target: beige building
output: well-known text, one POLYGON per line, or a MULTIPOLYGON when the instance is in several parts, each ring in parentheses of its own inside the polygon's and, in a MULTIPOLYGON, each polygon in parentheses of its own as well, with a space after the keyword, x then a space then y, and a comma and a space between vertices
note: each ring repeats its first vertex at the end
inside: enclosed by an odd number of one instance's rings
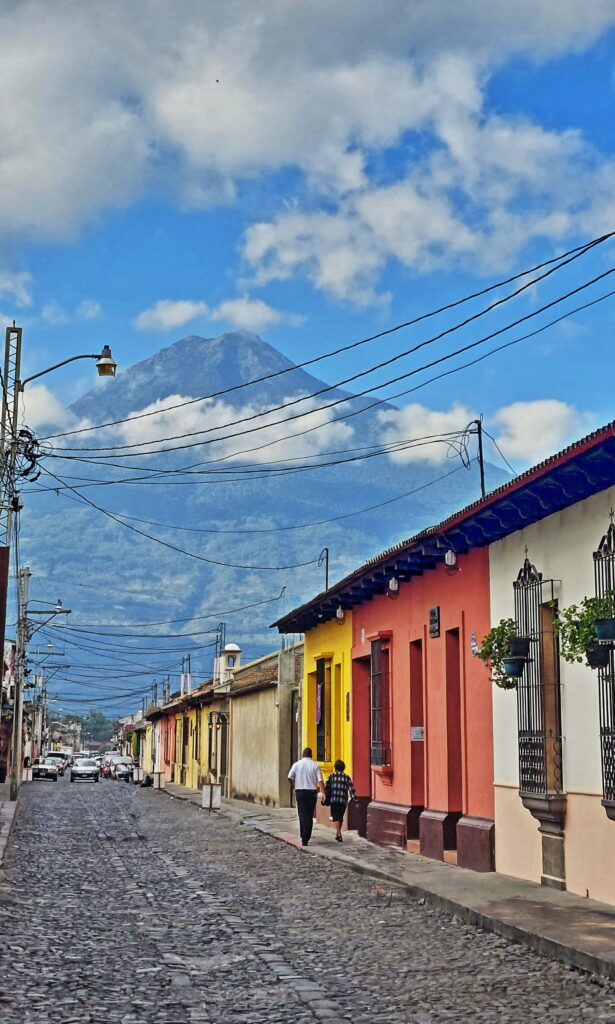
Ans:
POLYGON ((515 691, 494 690, 493 699, 496 854, 496 870, 522 878, 558 885, 578 894, 615 904, 615 875, 612 869, 615 834, 614 807, 608 805, 613 783, 613 721, 601 721, 600 700, 613 685, 601 672, 548 657, 548 647, 554 647, 554 638, 547 621, 553 606, 567 607, 595 594, 595 555, 609 532, 609 513, 615 502, 615 487, 611 487, 490 546, 492 622, 516 613, 513 585, 525 563, 528 597, 536 604, 541 633, 532 653, 535 676, 515 691), (517 719, 517 699, 529 707, 530 720, 523 721, 523 706, 518 730, 510 727, 517 719), (540 702, 532 718, 532 690, 540 695, 540 702), (540 766, 547 781, 541 786, 534 783, 540 766))
MULTIPOLYGON (((615 585, 615 530, 612 510, 615 505, 615 486, 603 486, 615 477, 614 438, 611 430, 598 432, 554 459, 555 467, 527 486, 527 524, 490 545, 491 622, 515 618, 518 634, 531 637, 530 656, 516 690, 493 689, 496 871, 615 904, 615 875, 612 869, 615 840, 615 669, 613 649, 607 667, 596 671, 583 663, 568 664, 561 658, 552 620, 558 609, 580 604, 584 597, 593 597, 615 585), (560 509, 545 515, 554 506, 560 509)), ((521 509, 521 496, 512 500, 521 509)))
POLYGON ((229 692, 230 734, 230 779, 229 796, 271 806, 282 807, 291 806, 292 800, 291 788, 287 777, 290 766, 298 756, 300 729, 299 697, 303 670, 303 644, 297 644, 266 656, 234 670, 229 692))

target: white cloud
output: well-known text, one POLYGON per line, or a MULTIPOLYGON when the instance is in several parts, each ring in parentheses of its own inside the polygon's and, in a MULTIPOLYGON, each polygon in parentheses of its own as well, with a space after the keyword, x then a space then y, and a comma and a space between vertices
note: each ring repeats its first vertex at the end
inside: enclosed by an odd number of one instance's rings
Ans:
POLYGON ((77 419, 57 398, 44 384, 32 384, 25 389, 22 398, 23 421, 33 430, 38 430, 41 426, 63 429, 72 429, 77 423, 77 419))
POLYGON ((450 457, 452 452, 450 445, 442 436, 463 430, 476 416, 470 409, 456 402, 449 410, 433 410, 414 402, 397 410, 387 410, 379 412, 378 419, 382 428, 380 440, 387 445, 424 437, 429 440, 424 444, 419 444, 415 447, 392 452, 388 457, 395 463, 402 464, 417 462, 426 462, 433 465, 440 465, 450 457))
POLYGON ((489 421, 498 426, 497 443, 507 458, 523 464, 537 463, 554 454, 591 428, 593 419, 590 414, 582 413, 567 403, 554 399, 544 399, 525 402, 516 402, 499 410, 489 421))
MULTIPOLYGON (((557 399, 542 399, 526 402, 516 402, 501 408, 486 419, 486 427, 495 437, 497 444, 506 458, 524 467, 539 462, 558 451, 594 427, 595 417, 557 399)), ((459 403, 453 403, 450 409, 434 410, 416 403, 394 410, 381 411, 377 416, 381 426, 381 443, 395 444, 412 439, 460 431, 478 416, 471 409, 459 403)), ((393 463, 427 462, 433 465, 443 464, 450 457, 452 450, 444 438, 411 449, 394 451, 388 456, 393 463)), ((496 452, 485 455, 491 461, 497 461, 496 452)), ((471 442, 471 456, 475 455, 475 442, 471 442)))
POLYGON ((304 318, 298 315, 282 313, 259 299, 254 299, 244 296, 222 302, 211 310, 203 301, 185 300, 160 300, 151 307, 141 312, 134 320, 134 326, 141 330, 156 330, 165 331, 181 327, 194 319, 205 319, 216 322, 223 321, 235 328, 258 332, 282 323, 298 326, 304 322, 304 318))
MULTIPOLYGON (((328 0, 312 0, 308 8, 289 0, 228 0, 222 5, 193 0, 172 4, 117 0, 86 4, 79 0, 31 0, 23 4, 3 4, 0 20, 2 41, 0 133, 10 141, 0 165, 0 231, 66 238, 106 208, 122 206, 152 190, 169 189, 179 202, 201 206, 233 200, 237 182, 286 167, 297 168, 315 193, 338 204, 359 193, 376 206, 383 183, 372 176, 372 154, 398 144, 415 131, 433 150, 435 157, 399 179, 415 197, 408 215, 424 226, 431 210, 455 218, 482 242, 483 231, 474 229, 475 208, 464 209, 469 195, 477 205, 482 189, 488 206, 484 221, 494 234, 499 225, 489 219, 499 189, 510 197, 502 234, 510 227, 521 245, 524 237, 510 182, 521 182, 540 202, 534 235, 548 229, 549 238, 596 218, 600 206, 587 201, 591 186, 608 196, 614 170, 592 154, 578 140, 506 117, 489 120, 481 104, 490 73, 518 55, 539 61, 584 48, 615 22, 612 0, 519 0, 507 4, 484 0, 386 0, 333 4, 328 0), (581 198, 577 207, 564 206, 560 222, 559 183, 578 180, 581 198), (541 189, 564 151, 567 170, 555 177, 553 201, 545 201, 541 189), (466 191, 457 207, 459 180, 466 191), (434 176, 434 192, 425 189, 430 175, 434 176)), ((357 272, 322 268, 323 258, 280 251, 278 258, 294 273, 313 258, 324 286, 340 296, 371 274, 365 245, 357 272)), ((355 234, 376 235, 379 251, 376 270, 390 256, 387 236, 375 232, 365 204, 337 209, 343 220, 356 216, 355 234)), ((429 233, 417 243, 419 259, 430 258, 436 242, 429 233)), ((416 165, 414 146, 405 152, 410 172, 416 165)), ((352 259, 339 244, 338 260, 352 259)))
POLYGON ((75 316, 77 319, 90 320, 98 318, 102 312, 102 307, 97 301, 90 299, 85 299, 75 308, 75 316))
MULTIPOLYGON (((130 419, 119 427, 117 433, 123 444, 157 443, 158 439, 190 432, 211 431, 202 438, 214 441, 202 448, 202 460, 220 459, 222 467, 228 462, 236 462, 261 464, 276 459, 306 458, 348 442, 354 433, 352 427, 342 422, 332 422, 334 410, 317 411, 319 403, 317 399, 304 398, 288 410, 291 415, 301 414, 300 418, 289 422, 275 423, 286 415, 282 411, 268 413, 249 423, 230 428, 231 422, 261 413, 268 406, 232 406, 223 401, 208 400, 197 404, 140 419, 130 419), (226 440, 215 440, 229 431, 241 430, 252 427, 251 434, 226 440)), ((132 414, 147 413, 183 402, 188 396, 172 395, 132 414)), ((288 396, 281 404, 286 404, 301 396, 288 396)))
POLYGON ((66 310, 61 304, 54 300, 46 304, 43 308, 41 313, 41 317, 43 321, 51 326, 63 326, 70 322, 70 316, 66 310))
POLYGON ((193 320, 207 315, 209 311, 207 306, 204 302, 187 300, 160 300, 151 307, 141 312, 134 320, 134 324, 137 329, 163 331, 178 328, 193 320))
POLYGON ((29 307, 32 303, 32 294, 31 290, 32 278, 29 272, 20 272, 0 271, 0 296, 7 296, 13 299, 18 307, 29 307))
POLYGON ((281 323, 288 323, 294 326, 298 326, 305 321, 303 317, 291 314, 285 314, 273 308, 261 300, 244 297, 224 301, 211 311, 210 318, 215 321, 226 321, 236 328, 259 332, 281 323))

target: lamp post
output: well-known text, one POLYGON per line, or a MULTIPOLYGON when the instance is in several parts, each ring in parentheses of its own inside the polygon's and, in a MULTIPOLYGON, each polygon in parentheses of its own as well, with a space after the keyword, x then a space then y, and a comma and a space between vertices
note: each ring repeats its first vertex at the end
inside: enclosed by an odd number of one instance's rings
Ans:
MULTIPOLYGON (((3 374, 1 383, 2 395, 0 426, 1 489, 0 494, 0 654, 4 649, 4 644, 8 587, 10 545, 13 517, 20 507, 15 488, 17 460, 19 452, 19 398, 27 384, 63 366, 80 359, 95 359, 98 375, 106 377, 115 376, 117 368, 109 346, 104 346, 102 352, 74 355, 24 379, 21 378, 22 329, 14 324, 6 329, 3 374)), ((21 732, 23 672, 18 669, 15 680, 14 719, 13 738, 15 746, 11 753, 11 800, 16 800, 21 771, 21 732)), ((23 635, 18 637, 17 659, 23 663, 27 638, 25 626, 23 635)), ((27 604, 27 579, 25 583, 27 604)))

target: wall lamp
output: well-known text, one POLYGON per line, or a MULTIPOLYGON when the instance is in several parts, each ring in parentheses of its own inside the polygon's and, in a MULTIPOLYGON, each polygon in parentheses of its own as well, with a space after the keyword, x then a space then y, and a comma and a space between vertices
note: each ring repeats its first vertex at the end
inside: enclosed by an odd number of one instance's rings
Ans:
POLYGON ((399 579, 395 576, 391 576, 388 581, 387 586, 387 596, 391 599, 396 599, 399 597, 400 589, 400 584, 399 579))

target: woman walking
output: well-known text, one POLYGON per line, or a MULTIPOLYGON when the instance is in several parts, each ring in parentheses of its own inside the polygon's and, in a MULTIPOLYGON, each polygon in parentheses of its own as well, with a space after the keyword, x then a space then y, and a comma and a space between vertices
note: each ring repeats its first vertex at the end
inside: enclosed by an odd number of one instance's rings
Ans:
POLYGON ((329 777, 325 786, 325 792, 326 796, 323 800, 323 804, 330 803, 331 816, 336 828, 336 841, 342 843, 342 824, 349 799, 356 796, 352 780, 349 775, 345 774, 345 763, 341 760, 337 760, 334 765, 334 771, 329 777))

